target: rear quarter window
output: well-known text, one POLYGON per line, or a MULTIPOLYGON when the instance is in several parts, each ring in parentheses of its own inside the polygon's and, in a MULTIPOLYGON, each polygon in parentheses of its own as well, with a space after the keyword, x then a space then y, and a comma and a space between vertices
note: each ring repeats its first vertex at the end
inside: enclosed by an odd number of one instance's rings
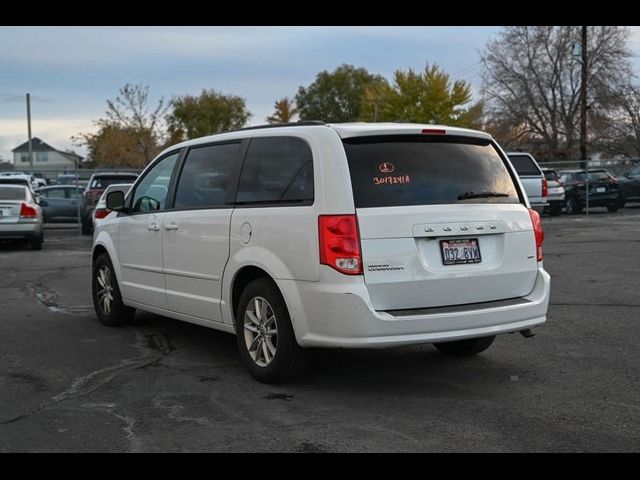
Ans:
POLYGON ((314 199, 314 183, 313 158, 311 150, 308 144, 300 138, 284 136, 280 137, 257 137, 252 139, 242 168, 236 200, 239 205, 264 204, 311 204, 314 199))
POLYGON ((356 208, 469 203, 520 203, 520 198, 512 177, 504 160, 489 141, 464 137, 444 136, 436 137, 417 135, 387 135, 389 136, 348 138, 343 141, 347 158, 356 208))

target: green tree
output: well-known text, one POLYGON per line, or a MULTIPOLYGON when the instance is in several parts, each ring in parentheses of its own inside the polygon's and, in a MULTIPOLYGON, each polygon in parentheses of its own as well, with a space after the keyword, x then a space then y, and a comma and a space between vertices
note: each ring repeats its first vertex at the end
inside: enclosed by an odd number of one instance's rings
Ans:
POLYGON ((78 145, 83 145, 88 148, 90 161, 96 166, 112 166, 143 167, 151 161, 172 139, 167 139, 163 121, 163 117, 168 108, 162 98, 152 107, 149 97, 149 86, 126 84, 120 90, 115 99, 108 99, 106 112, 104 117, 96 121, 97 131, 93 133, 80 133, 71 139, 78 145))
POLYGON ((246 107, 244 98, 233 95, 226 95, 212 89, 208 90, 203 89, 199 96, 186 95, 175 97, 172 102, 173 109, 167 118, 170 132, 180 139, 194 138, 218 133, 243 127, 252 116, 246 107))
POLYGON ((478 127, 482 113, 482 102, 469 106, 471 99, 470 84, 461 80, 452 82, 451 77, 437 66, 427 64, 423 72, 397 70, 394 74, 394 83, 381 82, 366 89, 363 94, 360 121, 394 121, 449 125, 467 127, 478 127))
POLYGON ((301 120, 319 120, 327 122, 348 122, 357 120, 360 116, 363 95, 366 87, 370 87, 385 82, 382 76, 370 74, 365 68, 357 68, 351 65, 343 64, 332 72, 324 71, 317 74, 314 82, 307 87, 299 87, 295 100, 301 120))
POLYGON ((285 97, 281 99, 276 101, 274 106, 275 110, 273 114, 267 117, 267 122, 271 124, 286 123, 291 122, 295 116, 298 112, 298 109, 295 104, 292 100, 285 96, 285 97))

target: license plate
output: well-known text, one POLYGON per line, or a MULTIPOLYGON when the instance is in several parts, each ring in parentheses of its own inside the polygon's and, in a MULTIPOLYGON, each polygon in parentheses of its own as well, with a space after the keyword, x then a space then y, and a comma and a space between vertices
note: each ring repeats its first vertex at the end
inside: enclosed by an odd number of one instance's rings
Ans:
POLYGON ((440 241, 442 260, 444 265, 471 264, 481 262, 481 257, 478 239, 449 239, 440 241))
POLYGON ((597 193, 602 193, 606 192, 606 187, 597 187, 596 190, 597 193))

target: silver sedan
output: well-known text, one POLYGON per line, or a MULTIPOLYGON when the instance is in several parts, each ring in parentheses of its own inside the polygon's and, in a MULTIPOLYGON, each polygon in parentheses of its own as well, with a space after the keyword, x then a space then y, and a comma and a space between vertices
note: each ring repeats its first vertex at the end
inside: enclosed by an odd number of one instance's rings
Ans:
POLYGON ((0 187, 0 239, 27 239, 30 243, 33 250, 40 250, 44 239, 43 218, 42 210, 30 189, 21 185, 2 184, 0 187))

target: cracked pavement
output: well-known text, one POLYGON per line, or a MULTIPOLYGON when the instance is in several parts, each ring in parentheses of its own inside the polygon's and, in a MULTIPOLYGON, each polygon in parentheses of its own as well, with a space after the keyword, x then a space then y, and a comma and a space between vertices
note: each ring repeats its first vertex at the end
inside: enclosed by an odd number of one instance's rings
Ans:
POLYGON ((232 335, 138 311, 134 325, 120 328, 102 327, 95 318, 90 297, 90 238, 78 235, 76 229, 48 229, 43 251, 31 251, 19 245, 0 243, 0 452, 70 452, 277 451, 294 452, 373 451, 637 451, 640 444, 640 385, 639 378, 640 290, 637 285, 640 268, 640 205, 631 205, 615 215, 596 208, 590 216, 545 217, 545 266, 552 275, 552 293, 549 320, 531 340, 517 335, 502 335, 486 353, 473 359, 446 359, 428 345, 385 350, 317 350, 307 376, 294 384, 263 385, 252 380, 240 363, 232 335))

